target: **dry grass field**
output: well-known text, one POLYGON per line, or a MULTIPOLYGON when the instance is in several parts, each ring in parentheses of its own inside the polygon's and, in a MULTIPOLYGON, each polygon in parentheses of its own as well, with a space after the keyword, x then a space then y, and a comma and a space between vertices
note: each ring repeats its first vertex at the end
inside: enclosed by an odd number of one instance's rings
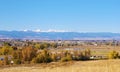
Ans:
POLYGON ((29 66, 25 65, 27 66, 24 65, 11 67, 12 66, 8 67, 2 67, 0 68, 0 72, 120 72, 120 60, 98 60, 94 61, 83 61, 69 62, 61 63, 57 62, 57 63, 41 64, 33 65, 29 66))

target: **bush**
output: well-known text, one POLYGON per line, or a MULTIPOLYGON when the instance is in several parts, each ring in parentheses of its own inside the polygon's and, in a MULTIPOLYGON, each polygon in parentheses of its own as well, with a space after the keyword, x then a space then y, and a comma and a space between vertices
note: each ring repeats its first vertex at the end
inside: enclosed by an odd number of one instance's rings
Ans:
POLYGON ((21 60, 19 59, 15 59, 14 62, 16 64, 21 64, 21 60))
POLYGON ((8 56, 5 56, 4 61, 4 65, 9 65, 10 63, 9 59, 8 61, 8 56))
POLYGON ((91 55, 91 51, 88 49, 85 50, 75 54, 74 58, 73 59, 78 61, 81 60, 89 60, 91 55))
POLYGON ((52 59, 47 51, 48 50, 44 50, 43 52, 37 55, 38 56, 31 61, 34 63, 48 63, 52 61, 52 59))
POLYGON ((0 66, 4 65, 3 64, 3 61, 0 60, 0 66))
POLYGON ((30 45, 30 47, 25 47, 27 48, 22 49, 22 54, 21 52, 22 58, 22 60, 28 62, 32 60, 32 59, 36 57, 36 53, 37 51, 34 47, 33 49, 30 45))
POLYGON ((70 61, 72 60, 72 56, 71 55, 67 55, 66 57, 61 58, 61 62, 65 62, 70 61))
POLYGON ((33 62, 31 63, 48 63, 52 61, 53 60, 49 57, 44 57, 43 55, 39 55, 31 61, 33 62))
POLYGON ((51 56, 52 60, 56 62, 57 60, 57 55, 56 54, 52 54, 51 56))
POLYGON ((115 51, 111 51, 108 55, 109 60, 110 59, 114 59, 119 58, 119 53, 115 51))
POLYGON ((81 56, 76 56, 72 59, 76 61, 77 61, 81 60, 81 56))
POLYGON ((79 59, 82 60, 89 60, 90 57, 89 56, 84 53, 86 52, 82 52, 82 53, 79 59))

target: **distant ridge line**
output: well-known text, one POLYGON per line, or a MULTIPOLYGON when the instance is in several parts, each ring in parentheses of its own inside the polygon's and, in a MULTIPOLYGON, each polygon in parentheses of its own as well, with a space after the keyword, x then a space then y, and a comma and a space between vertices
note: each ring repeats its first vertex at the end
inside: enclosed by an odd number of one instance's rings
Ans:
POLYGON ((106 32, 85 32, 87 33, 83 32, 41 32, 27 31, 0 31, 0 39, 33 39, 48 40, 100 40, 104 39, 102 40, 106 39, 104 40, 108 39, 107 40, 111 39, 115 39, 120 40, 120 33, 116 33, 106 32))

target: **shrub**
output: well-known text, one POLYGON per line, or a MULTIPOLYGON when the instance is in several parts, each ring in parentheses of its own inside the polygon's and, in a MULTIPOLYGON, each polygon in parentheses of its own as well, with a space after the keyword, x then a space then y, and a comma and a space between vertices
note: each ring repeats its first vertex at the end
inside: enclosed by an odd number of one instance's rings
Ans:
POLYGON ((43 50, 43 52, 38 54, 37 57, 32 60, 33 63, 48 63, 52 61, 52 59, 47 51, 48 50, 43 50))
POLYGON ((72 56, 71 55, 67 55, 67 56, 61 58, 61 62, 71 61, 72 60, 72 56))
POLYGON ((57 61, 57 55, 56 54, 52 54, 51 57, 53 61, 57 61))
POLYGON ((25 61, 29 61, 27 62, 31 61, 35 56, 36 58, 36 54, 37 50, 36 49, 31 47, 28 47, 23 49, 21 55, 22 53, 22 60, 25 61))
POLYGON ((9 59, 8 61, 8 56, 5 56, 4 61, 4 65, 9 65, 10 63, 9 59))
POLYGON ((79 60, 89 60, 91 55, 91 51, 88 49, 85 50, 77 53, 76 51, 74 58, 73 59, 78 61, 79 60))
POLYGON ((16 51, 13 51, 12 55, 13 57, 13 59, 17 59, 18 57, 18 55, 16 51))
POLYGON ((16 64, 21 64, 21 60, 19 59, 15 59, 14 62, 16 64))
POLYGON ((3 61, 0 60, 0 66, 4 65, 3 64, 3 61))
POLYGON ((110 59, 114 59, 119 58, 119 53, 115 51, 111 51, 110 53, 109 51, 108 58, 110 59))
POLYGON ((48 63, 52 61, 53 60, 49 57, 45 57, 42 55, 40 55, 38 56, 32 60, 32 63, 48 63))

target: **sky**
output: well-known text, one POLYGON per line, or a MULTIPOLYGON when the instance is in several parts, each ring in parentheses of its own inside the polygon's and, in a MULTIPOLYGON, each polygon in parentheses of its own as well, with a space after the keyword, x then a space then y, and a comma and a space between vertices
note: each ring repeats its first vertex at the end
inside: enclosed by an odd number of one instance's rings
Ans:
POLYGON ((49 30, 64 31, 83 32, 111 32, 120 33, 120 0, 0 0, 0 30, 10 30, 8 31, 15 30, 19 31, 24 30, 34 30, 38 31, 41 30, 45 31, 49 30))

